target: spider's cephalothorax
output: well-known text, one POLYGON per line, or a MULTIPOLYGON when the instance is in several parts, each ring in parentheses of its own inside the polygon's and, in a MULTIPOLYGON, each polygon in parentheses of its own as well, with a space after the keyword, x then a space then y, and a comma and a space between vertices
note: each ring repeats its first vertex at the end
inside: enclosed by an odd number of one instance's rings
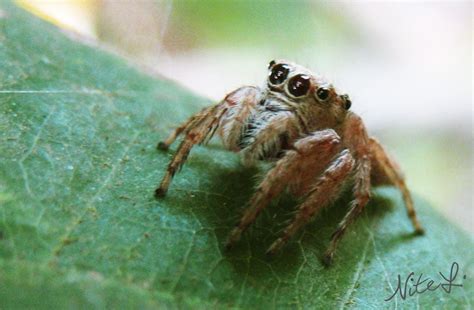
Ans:
POLYGON ((338 95, 332 86, 322 78, 314 76, 311 72, 300 66, 286 62, 278 62, 272 61, 269 65, 269 74, 265 85, 262 89, 245 87, 229 94, 225 100, 230 103, 238 101, 246 97, 252 98, 252 104, 243 111, 241 105, 229 105, 227 113, 222 117, 220 134, 224 143, 230 150, 243 151, 244 162, 251 164, 255 159, 269 159, 280 158, 296 139, 315 131, 327 128, 336 128, 343 122, 351 103, 347 95, 338 95), (285 125, 278 125, 283 130, 272 130, 281 119, 285 125), (242 122, 241 126, 235 127, 235 116, 239 114, 238 121, 242 122), (263 134, 262 138, 258 140, 255 139, 263 134))
POLYGON ((230 235, 226 246, 231 247, 272 199, 287 187, 293 194, 304 198, 293 221, 270 247, 268 253, 273 253, 282 247, 298 230, 312 219, 318 211, 336 198, 347 181, 353 180, 354 198, 349 211, 339 225, 324 256, 324 263, 329 264, 339 241, 349 224, 359 215, 370 198, 371 186, 389 184, 397 186, 402 192, 408 213, 417 233, 424 232, 415 214, 411 197, 398 166, 386 153, 380 144, 373 138, 369 137, 362 121, 355 113, 349 111, 352 103, 346 94, 339 94, 332 85, 304 67, 285 61, 270 61, 269 73, 264 87, 244 86, 230 93, 218 104, 204 109, 179 127, 163 142, 158 143, 159 149, 167 149, 181 133, 185 136, 172 160, 160 185, 155 192, 155 197, 164 196, 175 173, 185 161, 193 146, 208 141, 217 131, 221 137, 224 145, 230 150, 242 153, 244 162, 249 165, 257 160, 273 160, 273 166, 261 182, 248 207, 230 235))

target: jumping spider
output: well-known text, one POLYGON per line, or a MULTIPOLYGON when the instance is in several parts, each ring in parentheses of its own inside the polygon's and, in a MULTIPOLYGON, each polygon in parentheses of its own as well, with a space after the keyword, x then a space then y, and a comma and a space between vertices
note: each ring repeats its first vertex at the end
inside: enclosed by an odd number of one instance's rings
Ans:
POLYGON ((408 215, 417 233, 424 233, 416 215, 411 196, 398 165, 391 159, 377 140, 369 136, 360 117, 349 111, 352 104, 347 94, 340 95, 326 80, 303 67, 293 63, 281 60, 270 62, 268 78, 265 87, 244 86, 228 94, 219 104, 205 108, 176 129, 165 141, 158 144, 159 149, 166 150, 181 133, 185 136, 172 160, 160 185, 155 192, 156 197, 164 196, 176 171, 183 165, 194 145, 208 142, 217 130, 224 145, 229 150, 242 153, 244 163, 251 164, 258 160, 270 160, 274 164, 258 187, 242 217, 230 234, 227 243, 228 248, 238 241, 243 233, 270 202, 286 188, 294 195, 303 199, 293 220, 274 243, 269 248, 267 253, 272 254, 279 250, 298 230, 309 222, 323 208, 337 198, 344 184, 351 180, 354 197, 350 209, 338 226, 323 257, 323 263, 330 264, 338 243, 348 227, 361 213, 371 196, 371 186, 382 185, 395 185, 402 193, 408 215))

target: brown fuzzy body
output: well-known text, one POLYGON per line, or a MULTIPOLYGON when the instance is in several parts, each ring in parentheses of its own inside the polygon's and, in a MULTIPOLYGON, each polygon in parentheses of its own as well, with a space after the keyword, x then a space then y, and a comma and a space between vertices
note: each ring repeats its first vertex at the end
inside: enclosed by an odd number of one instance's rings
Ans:
POLYGON ((423 232, 414 210, 411 197, 398 166, 386 153, 382 147, 374 138, 370 138, 360 117, 349 111, 350 101, 347 95, 339 95, 331 84, 302 67, 288 62, 272 62, 266 87, 261 88, 250 86, 242 87, 230 93, 219 104, 206 108, 192 117, 169 136, 167 140, 159 144, 159 148, 166 149, 183 132, 185 137, 170 164, 164 178, 155 192, 155 196, 164 196, 175 173, 186 159, 193 145, 208 141, 217 130, 226 149, 241 153, 244 163, 250 165, 259 160, 270 160, 275 163, 258 187, 241 219, 229 236, 227 246, 231 247, 268 204, 286 188, 295 195, 303 198, 294 219, 267 251, 271 254, 278 250, 302 227, 314 218, 319 211, 336 199, 347 181, 351 181, 354 197, 349 211, 339 225, 324 256, 323 263, 330 264, 338 242, 348 227, 360 214, 370 198, 371 186, 383 184, 395 185, 401 190, 409 216, 418 234, 423 232))

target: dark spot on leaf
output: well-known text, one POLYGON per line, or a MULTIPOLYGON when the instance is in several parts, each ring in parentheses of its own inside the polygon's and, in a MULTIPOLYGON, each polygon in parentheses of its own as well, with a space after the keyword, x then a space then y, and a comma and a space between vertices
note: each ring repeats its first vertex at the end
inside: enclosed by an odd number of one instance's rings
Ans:
POLYGON ((64 239, 63 240, 63 245, 65 246, 69 245, 78 241, 78 238, 66 238, 64 239))

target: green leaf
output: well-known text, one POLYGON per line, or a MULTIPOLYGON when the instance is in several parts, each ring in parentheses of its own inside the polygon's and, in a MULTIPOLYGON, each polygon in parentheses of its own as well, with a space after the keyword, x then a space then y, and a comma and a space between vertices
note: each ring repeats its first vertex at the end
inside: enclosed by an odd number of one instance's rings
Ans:
POLYGON ((348 196, 326 210, 275 258, 267 259, 263 252, 275 238, 297 202, 286 195, 268 208, 235 249, 229 252, 222 251, 222 244, 252 193, 256 180, 255 175, 264 172, 265 166, 249 170, 241 166, 237 155, 224 150, 217 142, 194 149, 187 164, 176 177, 166 198, 157 201, 151 196, 175 148, 168 153, 155 150, 156 142, 178 123, 209 102, 190 93, 173 82, 141 73, 121 59, 94 47, 86 46, 68 38, 56 28, 7 3, 0 3, 0 34, 0 308, 38 307, 49 308, 88 308, 221 307, 376 308, 413 308, 420 304, 425 308, 471 308, 473 303, 473 239, 440 216, 425 200, 415 197, 416 208, 427 231, 426 236, 414 237, 398 191, 391 188, 379 190, 360 219, 355 223, 341 243, 332 268, 324 269, 319 260, 328 243, 329 237, 347 210, 348 196), (440 280, 438 270, 447 275, 453 261, 459 262, 460 270, 456 281, 465 287, 454 287, 449 295, 440 289, 406 298, 384 301, 396 287, 397 275, 407 276, 411 271, 440 280))

